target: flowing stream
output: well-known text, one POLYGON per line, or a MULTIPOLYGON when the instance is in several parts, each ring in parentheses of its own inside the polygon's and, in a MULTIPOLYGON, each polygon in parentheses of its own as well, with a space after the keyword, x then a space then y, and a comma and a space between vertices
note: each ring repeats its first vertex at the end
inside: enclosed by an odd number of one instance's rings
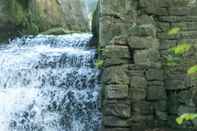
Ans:
POLYGON ((97 79, 100 71, 95 68, 95 61, 96 53, 95 49, 89 48, 92 35, 87 33, 82 34, 75 34, 56 36, 47 36, 39 35, 34 37, 32 36, 28 36, 11 40, 9 44, 0 46, 0 131, 98 131, 100 127, 101 118, 99 97, 100 91, 100 87, 97 79))

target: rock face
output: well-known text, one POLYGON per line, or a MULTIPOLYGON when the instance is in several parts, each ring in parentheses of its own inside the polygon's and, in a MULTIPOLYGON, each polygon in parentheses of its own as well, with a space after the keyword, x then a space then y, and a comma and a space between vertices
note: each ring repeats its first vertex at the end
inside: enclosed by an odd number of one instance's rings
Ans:
POLYGON ((94 15, 93 24, 93 32, 97 38, 100 59, 104 59, 103 72, 101 78, 104 92, 103 99, 103 129, 109 131, 124 131, 135 130, 144 131, 145 128, 165 126, 172 127, 177 127, 175 120, 178 115, 185 113, 196 112, 197 98, 196 96, 197 88, 196 80, 191 80, 186 74, 186 67, 197 64, 197 57, 195 48, 184 58, 190 65, 181 64, 172 68, 166 66, 165 58, 168 57, 169 49, 183 42, 189 43, 196 47, 197 35, 197 1, 195 0, 100 0, 98 6, 97 10, 94 15), (180 34, 172 36, 168 35, 168 30, 174 27, 182 28, 180 34), (191 94, 195 94, 193 98, 191 94))
POLYGON ((22 0, 1 0, 0 3, 0 40, 4 40, 10 36, 14 36, 19 34, 23 35, 24 34, 36 34, 42 32, 44 32, 52 28, 63 28, 64 30, 80 32, 83 31, 88 31, 88 19, 86 14, 85 5, 79 0, 28 0, 30 1, 22 0))

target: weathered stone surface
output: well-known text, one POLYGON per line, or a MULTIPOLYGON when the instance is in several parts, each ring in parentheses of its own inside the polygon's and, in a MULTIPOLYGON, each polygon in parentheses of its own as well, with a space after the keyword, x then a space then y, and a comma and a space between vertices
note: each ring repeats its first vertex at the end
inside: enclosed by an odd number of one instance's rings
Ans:
POLYGON ((55 27, 61 27, 65 29, 65 30, 80 31, 88 31, 88 19, 85 15, 85 8, 83 4, 80 0, 31 0, 27 1, 15 0, 2 0, 0 4, 0 12, 1 10, 0 19, 0 39, 4 40, 11 35, 11 36, 33 34, 37 34, 39 33, 55 27), (21 33, 16 33, 19 32, 21 33))
POLYGON ((179 110, 177 110, 179 114, 189 113, 193 113, 197 110, 195 110, 195 106, 182 105, 177 109, 179 110))
POLYGON ((147 100, 162 100, 167 98, 165 88, 161 87, 153 86, 149 87, 147 89, 147 100))
POLYGON ((154 103, 155 105, 155 109, 156 111, 167 112, 167 101, 165 100, 161 100, 159 101, 158 101, 154 103))
POLYGON ((168 116, 166 112, 156 111, 155 115, 156 113, 156 118, 160 120, 167 121, 168 120, 168 116))
POLYGON ((170 24, 165 22, 157 22, 156 25, 157 28, 157 32, 167 32, 170 28, 170 24))
POLYGON ((129 96, 131 100, 136 101, 145 100, 146 96, 146 89, 140 88, 130 88, 129 92, 129 96))
POLYGON ((159 21, 166 22, 197 22, 197 16, 162 16, 158 17, 159 19, 159 21))
POLYGON ((173 28, 174 27, 178 27, 182 29, 180 30, 187 31, 192 31, 197 30, 197 22, 179 22, 177 23, 172 23, 173 28))
POLYGON ((133 76, 132 78, 131 76, 130 84, 130 88, 146 88, 147 86, 147 82, 145 78, 143 77, 137 76, 133 76))
POLYGON ((144 14, 143 14, 139 16, 138 16, 136 20, 137 21, 137 25, 154 25, 155 23, 153 16, 148 15, 144 14))
POLYGON ((160 50, 167 50, 176 46, 177 40, 161 40, 160 43, 160 50))
POLYGON ((133 36, 129 38, 129 42, 128 43, 130 48, 135 49, 143 49, 154 48, 158 49, 159 47, 159 41, 157 39, 150 37, 137 37, 133 36))
POLYGON ((116 67, 111 67, 105 68, 102 75, 102 79, 103 83, 108 84, 128 84, 129 82, 129 78, 127 74, 128 68, 128 66, 114 66, 116 67))
POLYGON ((133 26, 129 28, 129 34, 132 36, 143 36, 141 37, 151 36, 155 37, 156 35, 156 28, 151 24, 142 24, 144 25, 139 25, 133 26))
POLYGON ((157 86, 164 87, 164 83, 162 79, 162 82, 161 80, 157 81, 158 80, 154 81, 148 81, 148 86, 157 86))
POLYGON ((111 101, 105 101, 104 104, 104 112, 103 110, 104 115, 113 116, 114 116, 122 118, 129 118, 131 114, 131 105, 129 101, 121 100, 115 100, 111 101))
POLYGON ((131 59, 131 57, 129 49, 127 46, 121 46, 109 45, 111 46, 106 46, 106 47, 103 52, 103 56, 105 60, 105 66, 114 65, 125 64, 129 63, 129 62, 131 59))
POLYGON ((130 128, 106 128, 104 129, 102 130, 104 131, 131 131, 130 128))
POLYGON ((107 45, 110 45, 110 41, 112 40, 114 36, 118 36, 121 35, 126 34, 127 30, 130 25, 128 25, 122 22, 120 19, 109 16, 104 16, 100 18, 99 31, 103 33, 98 34, 100 35, 99 38, 99 44, 102 48, 103 47, 107 45))
POLYGON ((165 80, 165 88, 168 90, 175 90, 186 89, 189 87, 185 86, 185 81, 181 80, 169 79, 167 80, 165 80))
POLYGON ((163 79, 163 71, 160 69, 148 69, 146 72, 146 79, 151 81, 155 80, 159 80, 162 81, 163 79))
POLYGON ((152 123, 154 118, 153 115, 143 115, 138 113, 134 113, 131 118, 132 126, 132 127, 138 125, 136 126, 141 126, 147 128, 148 127, 148 123, 152 123))
POLYGON ((130 127, 130 121, 127 119, 123 119, 118 117, 112 116, 104 116, 103 121, 104 126, 111 127, 120 127, 118 128, 123 127, 130 127))
POLYGON ((121 45, 126 46, 128 43, 127 37, 129 36, 124 35, 120 35, 118 36, 112 37, 114 38, 110 41, 111 45, 121 45))
POLYGON ((107 85, 105 88, 105 95, 107 99, 121 99, 128 98, 128 91, 129 93, 128 89, 128 85, 107 85))
POLYGON ((101 10, 101 15, 111 15, 109 14, 114 15, 112 14, 123 16, 127 15, 128 12, 134 9, 136 4, 137 4, 137 2, 129 0, 120 0, 122 1, 118 0, 101 0, 102 7, 101 10))
POLYGON ((132 104, 133 109, 132 107, 133 110, 132 111, 136 113, 143 114, 144 115, 153 114, 153 105, 152 107, 151 102, 141 101, 137 101, 133 103, 132 104))
POLYGON ((152 65, 156 65, 160 66, 160 55, 158 51, 159 50, 152 49, 149 49, 145 50, 135 51, 134 58, 134 63, 137 64, 142 65, 146 65, 150 66, 152 65))
POLYGON ((85 8, 82 2, 78 0, 50 0, 52 1, 44 0, 37 0, 33 1, 29 1, 30 5, 29 7, 32 12, 32 19, 40 18, 37 20, 39 24, 40 23, 39 27, 41 31, 49 29, 52 27, 62 27, 68 30, 81 31, 87 31, 88 29, 88 20, 86 16, 85 15, 85 8), (72 9, 72 10, 70 9, 71 7, 72 9))

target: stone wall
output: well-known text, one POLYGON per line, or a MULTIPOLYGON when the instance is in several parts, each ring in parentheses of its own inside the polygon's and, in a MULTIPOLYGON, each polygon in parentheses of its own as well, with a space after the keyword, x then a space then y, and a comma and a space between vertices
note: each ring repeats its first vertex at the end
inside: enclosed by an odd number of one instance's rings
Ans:
POLYGON ((170 127, 178 127, 175 122, 175 118, 182 113, 195 112, 196 108, 192 100, 192 95, 196 86, 194 81, 187 77, 186 72, 188 65, 192 65, 197 63, 197 57, 195 49, 186 56, 186 61, 189 61, 189 64, 181 64, 176 66, 170 67, 165 66, 164 58, 168 53, 168 49, 180 43, 180 41, 185 41, 195 45, 197 38, 197 4, 196 0, 100 0, 98 6, 93 25, 94 29, 93 30, 98 39, 98 50, 100 59, 104 59, 103 72, 101 78, 103 85, 103 97, 102 101, 103 105, 103 130, 108 131, 130 131, 130 129, 143 131, 144 128, 165 126, 170 127), (167 31, 172 27, 177 27, 181 28, 181 33, 175 36, 168 35, 167 31))

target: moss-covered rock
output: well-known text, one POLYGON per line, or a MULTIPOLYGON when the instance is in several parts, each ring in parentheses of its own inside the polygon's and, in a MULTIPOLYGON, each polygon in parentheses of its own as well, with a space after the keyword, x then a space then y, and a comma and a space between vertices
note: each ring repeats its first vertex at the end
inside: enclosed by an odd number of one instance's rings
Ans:
POLYGON ((63 28, 61 29, 65 31, 58 31, 58 35, 59 34, 66 32, 74 32, 87 31, 89 30, 88 25, 88 18, 86 18, 85 9, 84 5, 82 4, 80 0, 48 0, 1 0, 0 3, 0 41, 5 40, 10 37, 15 36, 21 35, 36 34, 43 32, 51 31, 52 28, 52 33, 48 32, 51 34, 57 34, 55 33, 54 32, 54 28, 63 28))

